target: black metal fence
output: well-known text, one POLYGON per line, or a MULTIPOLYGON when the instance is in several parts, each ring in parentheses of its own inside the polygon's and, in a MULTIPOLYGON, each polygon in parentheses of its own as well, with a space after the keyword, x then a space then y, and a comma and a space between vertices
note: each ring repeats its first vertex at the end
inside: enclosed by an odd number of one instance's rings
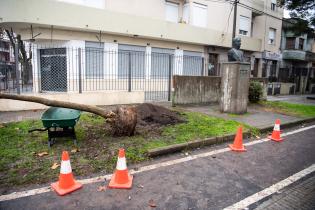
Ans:
POLYGON ((113 51, 105 51, 103 46, 97 47, 73 48, 60 46, 35 46, 31 46, 32 56, 30 67, 27 73, 32 75, 27 79, 23 76, 26 72, 21 64, 16 72, 15 65, 0 67, 0 92, 22 93, 29 92, 75 92, 80 93, 98 91, 144 91, 145 95, 145 100, 153 101, 166 100, 170 100, 172 83, 172 75, 192 75, 199 76, 203 75, 204 69, 204 58, 201 56, 188 56, 190 55, 177 56, 167 51, 165 53, 152 51, 151 53, 139 50, 118 49, 113 51), (20 76, 19 83, 16 76, 18 73, 20 76))

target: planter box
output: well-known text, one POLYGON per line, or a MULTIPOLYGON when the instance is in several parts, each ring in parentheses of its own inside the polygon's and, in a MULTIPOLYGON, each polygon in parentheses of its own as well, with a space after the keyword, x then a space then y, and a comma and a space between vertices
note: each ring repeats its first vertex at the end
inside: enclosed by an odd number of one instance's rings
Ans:
POLYGON ((268 95, 284 95, 295 94, 295 83, 284 83, 274 82, 272 83, 268 83, 268 95))

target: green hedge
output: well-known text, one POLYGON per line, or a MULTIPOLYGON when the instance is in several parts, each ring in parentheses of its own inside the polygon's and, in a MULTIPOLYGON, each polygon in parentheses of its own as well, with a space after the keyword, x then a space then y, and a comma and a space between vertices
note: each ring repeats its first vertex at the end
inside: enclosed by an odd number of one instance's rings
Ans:
POLYGON ((248 98, 250 102, 255 103, 256 103, 261 100, 261 98, 263 94, 263 88, 260 82, 255 81, 251 81, 249 87, 249 91, 248 98))

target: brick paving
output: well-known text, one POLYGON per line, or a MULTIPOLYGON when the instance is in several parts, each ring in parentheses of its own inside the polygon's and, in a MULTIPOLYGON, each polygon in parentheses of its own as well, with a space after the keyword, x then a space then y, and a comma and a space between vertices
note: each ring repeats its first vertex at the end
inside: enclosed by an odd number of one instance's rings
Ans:
POLYGON ((282 191, 274 195, 269 199, 264 202, 258 206, 255 210, 287 210, 291 209, 308 210, 315 210, 315 172, 310 177, 302 181, 297 184, 293 184, 293 186, 289 186, 282 191))

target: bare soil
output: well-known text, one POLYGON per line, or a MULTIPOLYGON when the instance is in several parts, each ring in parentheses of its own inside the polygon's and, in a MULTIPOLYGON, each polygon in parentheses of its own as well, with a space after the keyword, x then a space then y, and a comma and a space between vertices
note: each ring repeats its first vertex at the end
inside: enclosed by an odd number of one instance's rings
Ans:
POLYGON ((164 107, 148 103, 143 103, 145 104, 141 104, 136 107, 138 119, 138 124, 142 126, 145 126, 149 124, 154 124, 163 126, 164 125, 173 125, 179 123, 186 122, 180 117, 179 113, 168 109, 164 107))
POLYGON ((136 135, 138 134, 149 137, 159 136, 161 134, 162 128, 163 126, 172 125, 185 122, 185 121, 180 115, 180 113, 171 110, 164 107, 148 103, 143 103, 145 104, 140 104, 136 106, 137 114, 137 118, 136 135))

